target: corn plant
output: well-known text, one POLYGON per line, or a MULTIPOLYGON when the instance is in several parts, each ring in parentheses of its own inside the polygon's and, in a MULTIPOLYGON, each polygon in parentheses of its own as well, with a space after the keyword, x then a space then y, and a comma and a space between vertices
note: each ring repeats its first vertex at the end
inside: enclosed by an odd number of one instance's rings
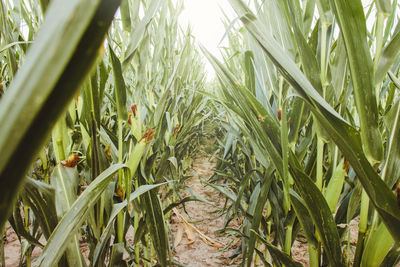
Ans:
POLYGON ((396 140, 398 107, 398 26, 398 1, 374 1, 369 8, 363 6, 361 1, 257 1, 252 1, 253 12, 242 0, 229 1, 244 26, 227 23, 230 46, 224 50, 224 65, 204 49, 204 53, 215 68, 220 85, 214 97, 226 114, 226 119, 221 121, 227 135, 221 142, 223 152, 215 179, 227 179, 232 182, 229 188, 216 184, 211 186, 226 194, 231 201, 228 211, 232 218, 241 214, 245 217, 241 250, 244 264, 251 265, 255 251, 266 264, 270 254, 273 264, 295 266, 299 264, 290 258, 292 245, 299 232, 307 238, 310 266, 330 265, 335 266, 351 265, 348 226, 353 217, 360 216, 358 241, 353 266, 394 266, 398 260, 399 231, 398 226, 400 211, 393 192, 399 181, 398 168, 393 164, 398 153, 396 140), (367 18, 375 19, 372 29, 367 29, 367 18), (263 243, 266 251, 260 251, 259 243, 263 243))

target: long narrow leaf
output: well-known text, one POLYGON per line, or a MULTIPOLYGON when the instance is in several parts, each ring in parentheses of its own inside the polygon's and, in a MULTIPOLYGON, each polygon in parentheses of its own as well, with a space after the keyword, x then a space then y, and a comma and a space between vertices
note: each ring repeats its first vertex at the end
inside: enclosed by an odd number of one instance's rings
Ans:
POLYGON ((94 63, 107 30, 119 5, 120 1, 93 0, 83 1, 74 0, 70 1, 53 1, 47 12, 45 21, 27 55, 25 62, 0 102, 0 148, 3 152, 0 164, 0 210, 0 228, 10 214, 13 202, 22 183, 24 175, 37 151, 42 145, 55 122, 74 95, 94 63))
POLYGON ((86 218, 88 212, 94 205, 100 197, 103 192, 107 187, 110 181, 114 180, 114 174, 120 169, 124 168, 126 166, 119 163, 108 168, 95 179, 78 198, 74 203, 69 211, 63 217, 53 232, 44 248, 41 257, 37 260, 38 266, 53 266, 56 264, 63 254, 65 249, 69 243, 69 241, 77 231, 82 223, 86 218))
POLYGON ((375 77, 374 81, 376 85, 377 84, 381 82, 384 78, 386 74, 392 66, 396 59, 400 53, 400 31, 398 31, 393 37, 391 41, 389 43, 385 48, 380 58, 379 64, 375 73, 375 77))
POLYGON ((343 36, 349 61, 349 66, 353 82, 355 101, 361 128, 360 132, 366 156, 370 160, 380 162, 383 158, 383 149, 381 135, 378 128, 378 113, 377 102, 375 93, 375 89, 373 85, 373 66, 367 41, 367 36, 366 23, 361 0, 354 0, 350 1, 344 0, 331 0, 333 9, 340 26, 342 36, 343 36))

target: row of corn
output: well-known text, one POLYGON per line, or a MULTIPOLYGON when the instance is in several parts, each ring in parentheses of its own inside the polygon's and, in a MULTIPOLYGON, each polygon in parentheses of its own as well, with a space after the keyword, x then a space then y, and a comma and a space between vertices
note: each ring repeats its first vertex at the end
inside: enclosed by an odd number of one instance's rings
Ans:
POLYGON ((205 55, 215 68, 219 82, 214 93, 216 115, 220 114, 219 162, 215 174, 209 184, 227 197, 225 211, 228 221, 238 220, 243 222, 238 232, 226 227, 226 233, 235 235, 242 241, 236 255, 242 255, 242 265, 262 264, 269 266, 300 266, 305 263, 311 266, 396 266, 400 259, 400 226, 399 186, 400 170, 398 162, 400 153, 399 124, 400 111, 399 96, 400 83, 398 78, 400 58, 399 3, 395 0, 363 1, 359 0, 255 1, 229 0, 239 19, 225 18, 229 46, 223 50, 223 63, 203 49, 205 55), (298 251, 299 244, 309 249, 298 251))
MULTIPOLYGON (((1 88, 0 145, 2 151, 0 171, 0 191, 1 235, 11 226, 21 242, 20 266, 153 266, 157 261, 160 266, 173 264, 172 250, 169 239, 168 219, 174 207, 195 197, 189 196, 185 198, 179 194, 191 163, 191 156, 197 151, 204 119, 211 115, 206 98, 195 92, 204 88, 205 76, 200 55, 194 44, 190 29, 184 30, 178 26, 178 17, 183 7, 183 1, 139 0, 110 1, 96 0, 80 1, 46 0, 11 1, 1 0, 0 54, 1 88), (40 247, 41 251, 39 258, 31 256, 35 247, 40 247)), ((5 267, 4 243, 1 239, 1 263, 5 267)))

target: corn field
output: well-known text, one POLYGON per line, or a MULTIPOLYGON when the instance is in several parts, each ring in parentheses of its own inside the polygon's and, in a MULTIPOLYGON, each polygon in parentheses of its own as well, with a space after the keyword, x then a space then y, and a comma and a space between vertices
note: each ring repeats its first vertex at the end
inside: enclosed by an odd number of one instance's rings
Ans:
MULTIPOLYGON (((175 259, 174 235, 170 225, 176 207, 183 207, 188 202, 207 202, 187 187, 194 156, 203 153, 218 159, 212 176, 204 183, 226 202, 217 215, 225 217, 225 225, 219 234, 232 236, 240 242, 231 257, 238 259, 237 266, 303 266, 293 255, 295 244, 301 241, 307 249, 307 266, 398 266, 400 259, 400 77, 400 3, 396 0, 227 0, 235 12, 235 17, 224 16, 226 46, 221 47, 222 61, 197 42, 190 28, 182 29, 178 20, 185 4, 184 0, 69 0, 1 0, 0 13, 0 263, 5 266, 5 229, 12 228, 20 243, 20 266, 186 266, 175 259), (206 60, 215 68, 216 80, 207 83, 206 60), (204 139, 216 139, 209 152, 204 152, 204 139), (39 258, 32 253, 36 247, 42 249, 39 258), (83 242, 89 252, 84 255, 80 249, 83 242), (232 221, 241 222, 239 227, 230 227, 232 221), (128 231, 133 231, 133 241, 127 238, 128 231)), ((230 248, 232 244, 225 244, 221 250, 230 248)))

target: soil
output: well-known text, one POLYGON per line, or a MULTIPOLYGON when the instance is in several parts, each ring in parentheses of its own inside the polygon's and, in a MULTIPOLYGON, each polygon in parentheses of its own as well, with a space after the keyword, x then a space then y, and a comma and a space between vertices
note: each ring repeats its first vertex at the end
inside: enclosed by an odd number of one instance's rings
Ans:
POLYGON ((6 229, 6 238, 4 250, 5 260, 6 266, 18 266, 19 261, 20 249, 20 243, 15 233, 12 229, 10 225, 7 222, 6 229))
MULTIPOLYGON (((19 264, 21 252, 21 246, 20 241, 19 241, 17 236, 11 226, 7 223, 6 226, 6 233, 4 247, 5 263, 5 267, 11 267, 18 266, 19 264)), ((42 249, 36 246, 33 251, 32 253, 32 257, 33 259, 39 257, 41 253, 42 249)), ((45 240, 43 236, 39 239, 40 244, 45 244, 45 240)), ((22 240, 23 243, 26 242, 23 238, 22 240)), ((0 265, 1 267, 1 262, 0 265)))
MULTIPOLYGON (((228 258, 233 254, 234 249, 240 244, 240 241, 231 236, 221 236, 216 233, 224 227, 225 216, 218 217, 217 212, 225 204, 225 197, 219 194, 213 189, 204 185, 202 182, 206 181, 210 178, 214 171, 216 160, 199 156, 194 159, 192 177, 186 184, 192 189, 194 195, 199 196, 214 204, 216 206, 200 202, 190 202, 186 204, 186 214, 182 206, 178 209, 179 213, 190 223, 212 240, 216 242, 214 245, 205 243, 194 230, 195 240, 191 239, 188 235, 184 233, 182 239, 175 248, 174 252, 175 260, 185 265, 193 267, 220 266, 233 266, 238 259, 232 259, 228 258)), ((179 236, 178 232, 179 225, 184 226, 179 217, 175 215, 171 218, 172 231, 176 237, 179 236)), ((237 228, 241 225, 237 222, 232 222, 228 227, 237 228)))

